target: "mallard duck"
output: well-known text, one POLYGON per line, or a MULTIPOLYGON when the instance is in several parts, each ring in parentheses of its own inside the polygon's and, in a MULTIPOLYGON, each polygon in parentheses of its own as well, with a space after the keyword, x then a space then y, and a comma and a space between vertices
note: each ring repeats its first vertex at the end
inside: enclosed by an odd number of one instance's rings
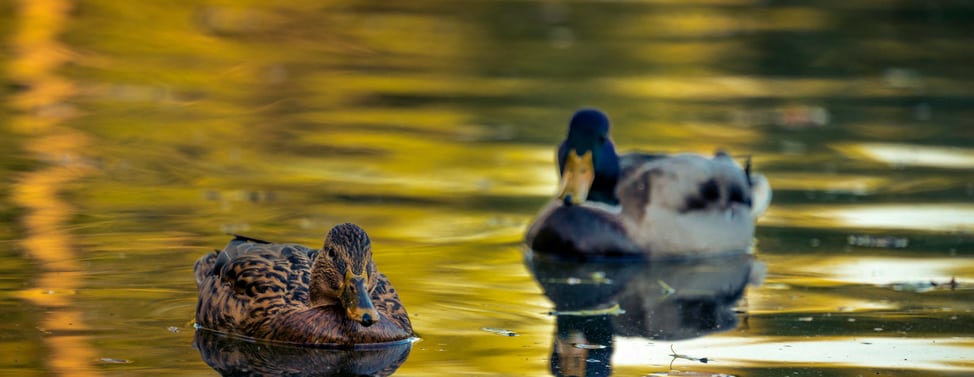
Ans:
POLYGON ((329 231, 320 250, 292 244, 277 244, 236 235, 223 250, 205 255, 195 263, 194 271, 199 292, 195 321, 200 328, 247 338, 306 345, 348 345, 391 342, 408 339, 413 335, 410 320, 395 290, 386 277, 378 271, 372 257, 371 240, 363 229, 351 223, 337 225, 329 231))
POLYGON ((561 184, 557 197, 548 204, 527 231, 525 241, 532 251, 582 259, 629 257, 644 259, 677 258, 747 250, 753 238, 755 218, 769 206, 771 193, 769 184, 763 175, 751 173, 749 163, 743 168, 726 153, 719 150, 712 158, 694 154, 677 154, 673 155, 634 153, 618 156, 609 134, 609 119, 603 112, 593 109, 584 109, 575 113, 569 125, 568 135, 558 148, 558 162, 561 184))

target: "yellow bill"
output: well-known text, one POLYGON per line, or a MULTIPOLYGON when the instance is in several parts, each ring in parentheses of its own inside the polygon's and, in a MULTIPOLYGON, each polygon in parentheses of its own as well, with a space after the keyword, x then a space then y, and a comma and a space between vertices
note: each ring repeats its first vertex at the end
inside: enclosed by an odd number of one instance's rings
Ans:
POLYGON ((592 151, 588 151, 581 155, 577 155, 575 148, 569 151, 562 174, 561 189, 559 195, 559 199, 565 200, 567 196, 569 202, 575 204, 579 204, 585 201, 594 180, 594 166, 592 156, 592 151))
POLYGON ((346 273, 344 284, 340 295, 343 307, 345 308, 349 317, 354 320, 365 326, 369 326, 378 321, 379 319, 378 313, 371 300, 370 293, 368 289, 368 277, 366 272, 360 275, 354 275, 350 268, 346 273))

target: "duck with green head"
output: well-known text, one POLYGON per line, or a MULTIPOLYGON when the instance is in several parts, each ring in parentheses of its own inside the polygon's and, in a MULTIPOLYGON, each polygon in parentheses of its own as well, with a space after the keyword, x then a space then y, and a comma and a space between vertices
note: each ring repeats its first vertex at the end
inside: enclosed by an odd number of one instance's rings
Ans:
POLYGON ((711 157, 694 154, 658 154, 630 153, 618 157, 610 137, 608 117, 599 110, 584 109, 575 113, 570 122, 567 136, 558 149, 558 160, 561 185, 558 196, 549 203, 527 230, 525 241, 534 252, 581 259, 621 258, 659 259, 701 256, 747 250, 753 238, 755 219, 769 206, 771 193, 767 180, 761 174, 752 174, 749 167, 741 167, 726 152, 718 152, 711 157))
POLYGON ((379 272, 372 258, 371 241, 365 231, 356 225, 348 223, 333 227, 319 250, 293 244, 276 244, 237 235, 223 250, 208 254, 197 261, 194 270, 199 293, 195 322, 199 328, 244 338, 302 345, 325 346, 329 345, 344 346, 392 342, 409 339, 413 334, 410 320, 395 290, 385 275, 379 272))

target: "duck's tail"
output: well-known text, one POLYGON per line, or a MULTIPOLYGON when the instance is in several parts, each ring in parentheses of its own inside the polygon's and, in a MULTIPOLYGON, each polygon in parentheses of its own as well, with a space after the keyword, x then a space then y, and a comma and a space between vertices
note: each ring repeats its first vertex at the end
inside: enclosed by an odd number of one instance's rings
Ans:
POLYGON ((207 275, 213 271, 213 266, 217 258, 217 254, 221 252, 217 249, 216 251, 209 253, 198 259, 194 266, 194 275, 198 288, 201 287, 207 275))
POLYGON ((217 250, 201 257, 195 264, 194 269, 194 274, 198 288, 202 283, 208 274, 216 274, 223 265, 237 253, 230 252, 230 250, 235 250, 235 245, 243 243, 270 244, 271 242, 236 234, 228 234, 234 237, 223 251, 217 250))

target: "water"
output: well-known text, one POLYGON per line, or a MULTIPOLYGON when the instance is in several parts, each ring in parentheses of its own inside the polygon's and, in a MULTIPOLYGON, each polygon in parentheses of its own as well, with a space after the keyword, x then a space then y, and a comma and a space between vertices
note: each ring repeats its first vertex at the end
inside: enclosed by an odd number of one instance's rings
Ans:
POLYGON ((419 337, 397 375, 548 375, 560 318, 547 314, 556 308, 525 264, 520 239, 524 229, 554 189, 553 151, 573 110, 596 105, 611 115, 619 150, 711 152, 720 147, 751 159, 776 190, 772 208, 758 224, 756 258, 768 270, 761 285, 746 286, 718 331, 665 340, 616 334, 611 355, 598 348, 579 348, 620 375, 960 376, 973 373, 974 179, 974 82, 973 7, 965 3, 878 1, 815 2, 592 2, 424 1, 393 5, 382 2, 158 3, 44 0, 0 4, 3 56, 0 170, 7 179, 0 189, 0 316, 0 375, 216 375, 194 347, 192 320, 196 293, 190 269, 196 258, 228 241, 226 231, 317 246, 331 225, 351 220, 366 229, 374 240, 377 264, 400 291, 419 337))

